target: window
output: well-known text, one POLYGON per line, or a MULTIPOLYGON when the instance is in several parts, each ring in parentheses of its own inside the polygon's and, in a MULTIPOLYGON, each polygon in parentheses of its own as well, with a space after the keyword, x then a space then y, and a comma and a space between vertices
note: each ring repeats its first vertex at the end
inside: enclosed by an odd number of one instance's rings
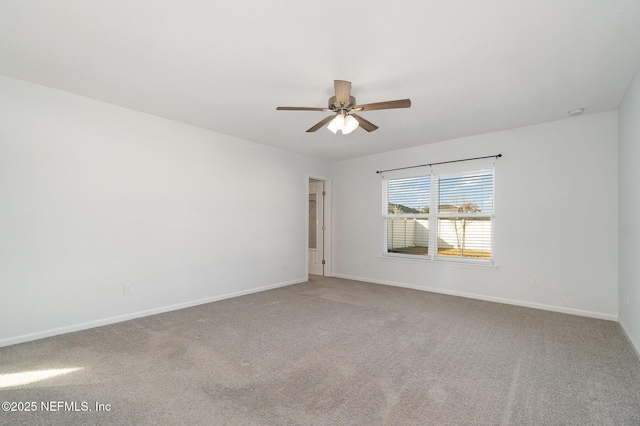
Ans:
POLYGON ((383 175, 383 197, 384 255, 417 259, 444 260, 489 264, 493 264, 492 232, 494 221, 494 168, 492 164, 474 164, 468 169, 461 169, 458 163, 456 168, 431 166, 428 170, 408 175, 400 176, 392 174, 383 175))

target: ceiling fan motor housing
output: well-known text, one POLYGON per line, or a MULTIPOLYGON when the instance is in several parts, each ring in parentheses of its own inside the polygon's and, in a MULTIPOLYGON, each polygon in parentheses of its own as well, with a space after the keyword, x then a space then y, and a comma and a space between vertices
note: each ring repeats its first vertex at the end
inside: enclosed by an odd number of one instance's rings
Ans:
POLYGON ((346 105, 340 105, 337 101, 337 100, 336 96, 332 96, 328 101, 328 105, 329 109, 334 110, 345 110, 349 111, 350 110, 356 105, 356 101, 355 97, 351 96, 349 96, 349 103, 346 105))

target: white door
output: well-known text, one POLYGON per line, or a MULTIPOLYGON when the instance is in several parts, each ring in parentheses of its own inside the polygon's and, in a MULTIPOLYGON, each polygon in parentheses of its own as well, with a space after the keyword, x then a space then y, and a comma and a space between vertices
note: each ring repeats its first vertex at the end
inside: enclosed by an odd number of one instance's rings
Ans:
POLYGON ((324 275, 324 235, 323 230, 324 226, 324 182, 311 179, 309 181, 309 249, 308 254, 309 274, 320 275, 324 275))

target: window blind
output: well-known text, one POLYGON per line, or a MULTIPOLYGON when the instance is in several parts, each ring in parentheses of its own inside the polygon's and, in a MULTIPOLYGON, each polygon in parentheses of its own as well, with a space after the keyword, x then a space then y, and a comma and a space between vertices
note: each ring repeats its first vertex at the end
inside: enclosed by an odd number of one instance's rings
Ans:
POLYGON ((466 169, 459 164, 449 164, 413 172, 415 176, 406 176, 408 170, 383 175, 383 212, 385 253, 395 256, 406 256, 424 258, 435 260, 453 260, 483 262, 493 262, 494 180, 494 168, 485 164, 469 165, 466 169))

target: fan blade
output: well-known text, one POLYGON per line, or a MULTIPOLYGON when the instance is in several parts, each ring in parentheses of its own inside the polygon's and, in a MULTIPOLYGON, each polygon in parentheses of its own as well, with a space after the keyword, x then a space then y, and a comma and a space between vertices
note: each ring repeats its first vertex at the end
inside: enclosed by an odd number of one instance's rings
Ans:
POLYGON ((347 81, 339 80, 334 80, 334 86, 336 97, 336 101, 339 105, 348 106, 349 102, 351 90, 351 82, 347 81))
POLYGON ((402 99, 404 100, 399 100, 382 102, 359 105, 355 106, 354 109, 360 111, 365 111, 386 109, 403 108, 409 108, 411 105, 411 99, 402 99))
POLYGON ((307 130, 306 132, 315 132, 326 124, 330 122, 335 116, 336 115, 331 115, 322 120, 312 127, 307 130))
POLYGON ((361 127, 368 132, 374 131, 379 128, 378 127, 372 123, 367 120, 356 114, 352 113, 351 115, 357 120, 360 126, 361 127))
POLYGON ((278 110, 299 111, 326 111, 324 110, 332 111, 325 108, 305 107, 279 107, 275 108, 278 110))

